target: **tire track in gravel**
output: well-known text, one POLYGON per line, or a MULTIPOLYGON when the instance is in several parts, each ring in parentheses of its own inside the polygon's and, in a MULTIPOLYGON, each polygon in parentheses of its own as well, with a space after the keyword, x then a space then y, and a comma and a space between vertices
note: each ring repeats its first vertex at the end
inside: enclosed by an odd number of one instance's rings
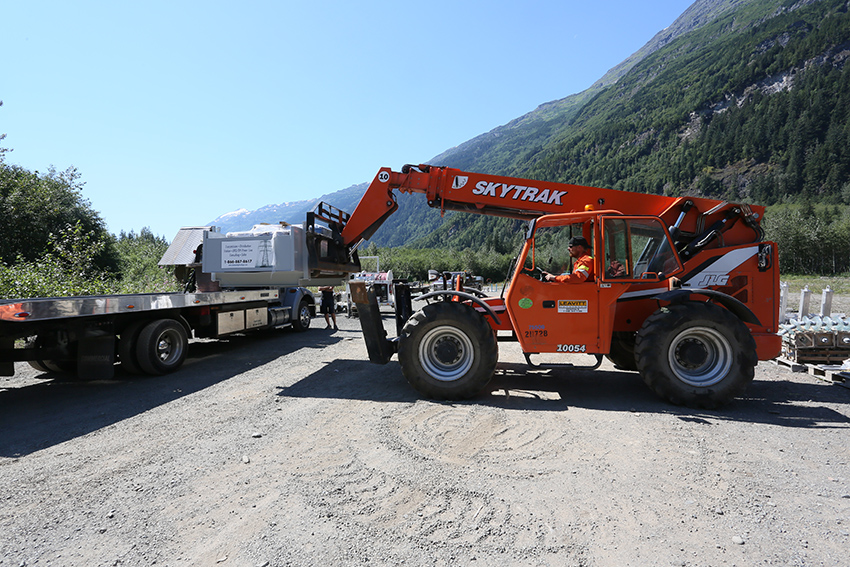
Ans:
MULTIPOLYGON (((580 562, 584 549, 567 532, 544 526, 544 518, 528 508, 496 495, 492 489, 477 487, 477 473, 469 468, 487 460, 502 461, 502 455, 511 453, 511 460, 523 461, 516 449, 530 455, 547 435, 519 427, 498 410, 475 411, 474 406, 456 406, 421 402, 394 407, 363 422, 351 423, 351 408, 339 404, 325 411, 314 427, 319 431, 335 431, 336 435, 304 436, 289 456, 298 455, 292 478, 310 505, 341 524, 358 523, 365 531, 382 533, 381 539, 399 540, 442 548, 472 550, 496 556, 508 549, 515 555, 556 555, 567 564, 580 562)), ((524 476, 525 472, 517 471, 509 475, 524 476)))

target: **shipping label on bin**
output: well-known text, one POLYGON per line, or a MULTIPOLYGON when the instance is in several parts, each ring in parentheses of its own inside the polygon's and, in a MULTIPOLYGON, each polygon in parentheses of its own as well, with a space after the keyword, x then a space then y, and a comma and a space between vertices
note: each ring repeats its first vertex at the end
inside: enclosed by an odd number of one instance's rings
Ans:
POLYGON ((239 240, 233 241, 229 240, 221 242, 221 269, 235 269, 273 267, 275 263, 274 249, 271 240, 239 240))

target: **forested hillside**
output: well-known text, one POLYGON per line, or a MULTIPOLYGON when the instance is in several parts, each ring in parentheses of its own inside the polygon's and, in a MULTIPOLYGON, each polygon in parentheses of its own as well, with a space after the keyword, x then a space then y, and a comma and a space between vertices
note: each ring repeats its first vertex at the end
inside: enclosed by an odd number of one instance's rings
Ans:
POLYGON ((850 18, 846 2, 822 0, 790 11, 791 2, 752 2, 675 41, 645 59, 617 83, 596 96, 577 113, 563 137, 506 173, 630 190, 670 194, 696 193, 738 200, 742 198, 770 204, 785 200, 824 199, 840 202, 850 174, 850 77, 844 63, 850 52, 850 18))

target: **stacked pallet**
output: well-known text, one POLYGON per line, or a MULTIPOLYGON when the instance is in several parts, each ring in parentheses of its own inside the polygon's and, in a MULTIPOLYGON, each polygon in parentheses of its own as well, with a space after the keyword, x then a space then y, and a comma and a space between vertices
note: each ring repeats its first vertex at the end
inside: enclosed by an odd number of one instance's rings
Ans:
POLYGON ((782 357, 790 361, 800 363, 812 363, 824 365, 840 365, 846 360, 850 359, 850 317, 833 317, 807 316, 799 319, 793 319, 788 323, 781 325, 780 333, 783 337, 782 357))

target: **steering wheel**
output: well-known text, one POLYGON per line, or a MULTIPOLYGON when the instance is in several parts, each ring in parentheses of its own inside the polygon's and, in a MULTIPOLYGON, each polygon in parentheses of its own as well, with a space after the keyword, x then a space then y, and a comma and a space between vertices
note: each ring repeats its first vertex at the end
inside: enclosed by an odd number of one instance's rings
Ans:
POLYGON ((538 266, 536 266, 532 270, 524 267, 521 272, 533 278, 542 281, 544 278, 544 270, 538 266))

